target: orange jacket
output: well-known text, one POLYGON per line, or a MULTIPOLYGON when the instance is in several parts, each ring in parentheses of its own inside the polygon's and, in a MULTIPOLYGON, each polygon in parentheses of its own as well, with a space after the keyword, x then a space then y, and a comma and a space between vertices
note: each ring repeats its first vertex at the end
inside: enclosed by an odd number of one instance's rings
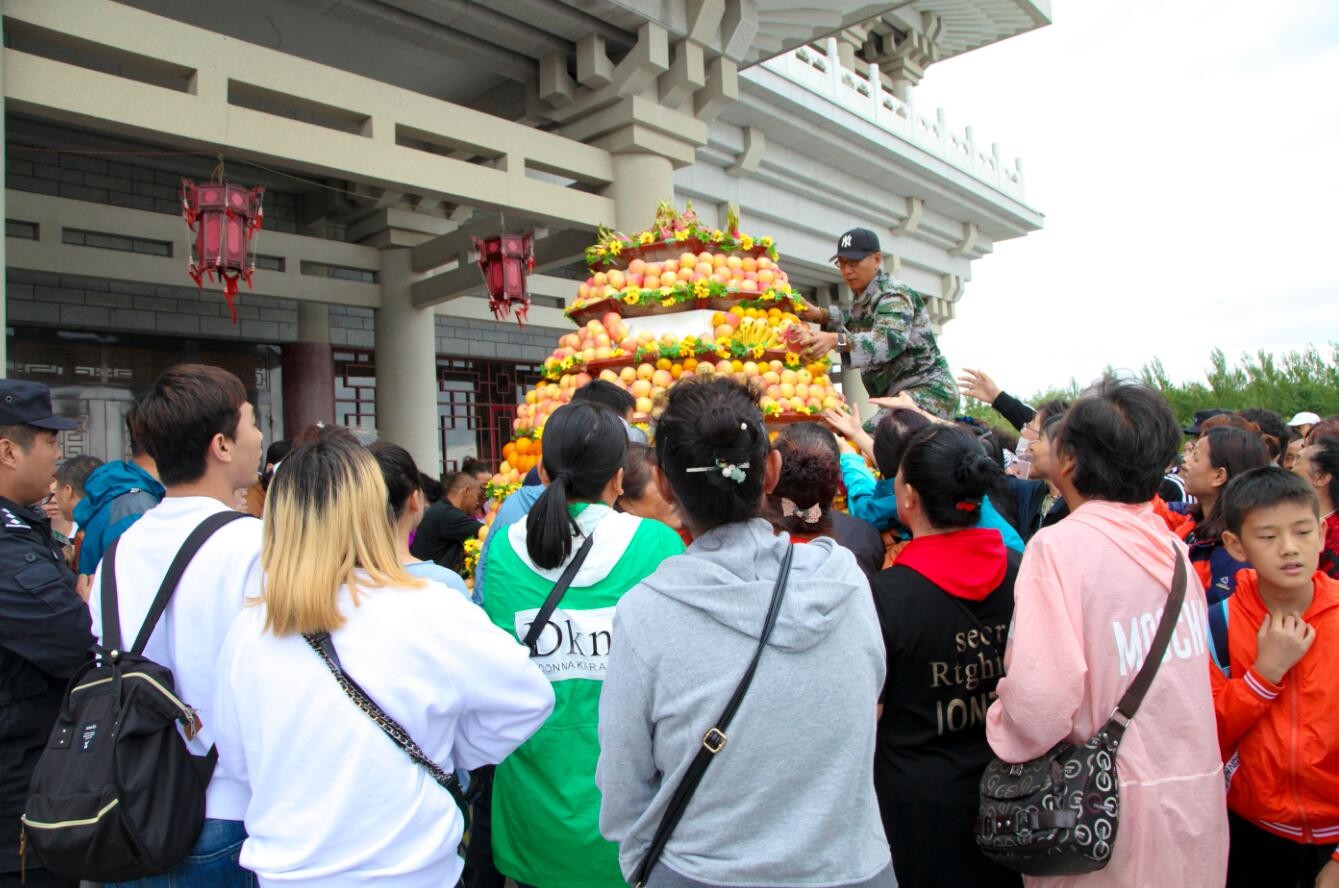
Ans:
POLYGON ((1256 571, 1244 570, 1237 574, 1236 591, 1228 600, 1228 644, 1231 679, 1211 666, 1220 745, 1229 777, 1228 806, 1232 811, 1277 835, 1299 843, 1332 844, 1339 840, 1339 583, 1318 570, 1313 577, 1315 597, 1302 618, 1315 629, 1316 638, 1306 655, 1287 672, 1280 685, 1271 683, 1252 669, 1257 655, 1257 632, 1268 611, 1260 596, 1256 571))

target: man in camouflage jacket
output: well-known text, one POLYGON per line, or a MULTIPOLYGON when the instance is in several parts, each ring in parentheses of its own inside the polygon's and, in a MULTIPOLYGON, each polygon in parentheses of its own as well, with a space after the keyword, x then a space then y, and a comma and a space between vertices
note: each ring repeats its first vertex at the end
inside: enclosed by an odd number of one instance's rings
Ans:
POLYGON ((841 235, 834 260, 856 297, 851 308, 810 306, 804 317, 820 323, 823 331, 810 333, 800 341, 807 353, 816 356, 837 350, 844 365, 859 370, 869 397, 891 397, 906 391, 921 407, 944 418, 952 418, 958 409, 958 389, 945 358, 940 353, 922 295, 883 271, 879 240, 874 232, 859 227, 841 235))

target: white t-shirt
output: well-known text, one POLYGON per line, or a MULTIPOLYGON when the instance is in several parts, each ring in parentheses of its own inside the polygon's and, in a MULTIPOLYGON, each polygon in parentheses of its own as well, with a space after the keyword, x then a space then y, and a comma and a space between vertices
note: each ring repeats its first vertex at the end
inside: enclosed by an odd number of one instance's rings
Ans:
MULTIPOLYGON (((217 530, 191 561, 143 653, 147 658, 173 671, 177 696, 200 712, 203 728, 188 745, 194 754, 204 754, 215 741, 213 705, 218 654, 234 618, 242 609, 245 598, 259 596, 261 576, 261 521, 243 517, 217 530)), ((119 539, 115 559, 122 646, 129 649, 138 634, 162 580, 185 539, 204 519, 230 507, 211 497, 169 497, 143 515, 119 539)), ((250 791, 237 780, 221 757, 206 794, 206 814, 212 819, 243 820, 250 791)), ((95 636, 102 642, 101 581, 105 559, 94 574, 89 603, 95 636)))
MULTIPOLYGON (((239 614, 223 646, 215 707, 221 762, 252 787, 240 864, 258 874, 262 884, 340 886, 450 886, 458 880, 463 864, 456 852, 464 826, 452 797, 400 749, 344 692, 321 658, 299 635, 278 637, 264 630, 265 607, 256 605, 239 614)), ((363 588, 355 608, 346 589, 340 589, 340 609, 348 622, 331 634, 342 665, 360 685, 446 771, 497 763, 528 738, 550 714, 555 700, 549 683, 530 661, 527 650, 490 622, 482 610, 438 582, 415 589, 363 588)))

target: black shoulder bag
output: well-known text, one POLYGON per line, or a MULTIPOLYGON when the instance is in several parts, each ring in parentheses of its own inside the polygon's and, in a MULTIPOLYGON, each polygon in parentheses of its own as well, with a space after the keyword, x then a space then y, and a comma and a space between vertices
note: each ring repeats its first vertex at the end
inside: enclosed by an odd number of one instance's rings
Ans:
POLYGON ((537 656, 537 642, 550 617, 574 579, 592 547, 594 535, 592 530, 558 580, 551 592, 537 612, 533 621, 521 643, 530 650, 532 658, 537 656))
POLYGON ((639 888, 644 886, 660 858, 671 835, 684 813, 707 768, 726 745, 727 737, 725 732, 749 688, 761 656, 776 622, 787 582, 794 549, 794 545, 787 545, 755 653, 741 680, 719 719, 703 736, 702 745, 670 799, 663 817, 636 874, 633 884, 639 888))
POLYGON ((135 880, 163 873, 183 860, 197 841, 205 820, 205 796, 218 758, 215 746, 196 757, 186 744, 202 727, 198 712, 178 695, 172 671, 144 656, 144 651, 189 564, 207 540, 224 525, 250 516, 230 510, 208 516, 190 533, 171 562, 132 646, 123 645, 116 574, 118 539, 106 551, 101 564, 102 645, 93 647, 99 659, 86 662, 71 678, 46 747, 36 767, 22 820, 20 858, 26 843, 52 873, 63 878, 111 882, 135 880))
POLYGON ((1110 717, 1090 740, 1077 747, 1063 740, 1044 755, 1029 762, 1013 764, 994 758, 981 778, 976 842, 986 857, 1003 866, 1033 876, 1081 874, 1100 870, 1108 864, 1118 828, 1120 798, 1117 753, 1124 731, 1137 712, 1159 668, 1181 610, 1186 588, 1185 558, 1174 547, 1175 571, 1171 592, 1153 640, 1141 668, 1110 717))

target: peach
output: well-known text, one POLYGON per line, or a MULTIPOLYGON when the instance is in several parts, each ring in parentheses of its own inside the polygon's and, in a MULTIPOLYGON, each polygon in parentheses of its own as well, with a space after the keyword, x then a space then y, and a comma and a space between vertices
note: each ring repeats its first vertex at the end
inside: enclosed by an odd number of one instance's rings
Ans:
POLYGON ((791 397, 789 400, 791 410, 797 412, 803 410, 806 405, 805 401, 797 397, 791 397))
POLYGON ((717 253, 711 256, 711 262, 715 268, 721 268, 727 266, 727 258, 725 254, 721 253, 717 253))
POLYGON ((641 287, 644 282, 644 275, 637 273, 631 273, 627 275, 627 284, 630 286, 634 286, 641 287))
POLYGON ((661 264, 656 262, 652 262, 645 265, 642 272, 647 279, 657 278, 662 274, 663 270, 661 264))
POLYGON ((734 328, 728 324, 721 324, 714 330, 716 339, 724 339, 731 336, 734 328))
POLYGON ((694 267, 681 267, 677 273, 678 280, 684 282, 690 281, 695 273, 694 267))
POLYGON ((677 273, 679 265, 676 259, 667 259, 662 264, 662 273, 677 273))
POLYGON ((663 387, 669 387, 673 382, 673 376, 669 370, 661 369, 655 371, 651 381, 654 386, 663 387))
POLYGON ((771 270, 765 269, 760 269, 756 274, 756 278, 760 284, 771 284, 775 279, 775 274, 771 270))
POLYGON ((796 391, 794 384, 787 382, 782 382, 779 387, 781 397, 790 398, 796 395, 796 391))
POLYGON ((813 375, 807 370, 802 369, 795 371, 796 379, 796 383, 810 383, 813 379, 813 375))
POLYGON ((759 291, 758 285, 756 281, 746 279, 738 282, 738 289, 744 292, 754 293, 759 291))
POLYGON ((804 383, 797 383, 794 387, 794 392, 796 397, 807 400, 810 396, 810 386, 804 383))
POLYGON ((710 276, 715 269, 710 261, 698 263, 695 267, 697 274, 705 277, 710 276))
POLYGON ((606 368, 606 369, 600 372, 599 379, 608 383, 617 384, 619 381, 619 377, 617 373, 611 369, 606 368))
POLYGON ((761 256, 756 259, 758 270, 769 270, 776 267, 770 258, 765 256, 761 256))
POLYGON ((640 378, 633 382, 630 387, 631 394, 636 398, 649 397, 652 387, 652 382, 644 378, 640 378))
POLYGON ((759 375, 759 369, 757 364, 752 361, 745 362, 742 369, 744 374, 749 377, 755 377, 759 375))
POLYGON ((772 360, 769 365, 771 370, 779 374, 784 370, 784 363, 780 360, 772 360))
POLYGON ((617 290, 622 290, 626 283, 626 278, 624 272, 618 269, 612 269, 607 274, 607 284, 617 290))
POLYGON ((650 397, 639 397, 636 402, 635 409, 636 413, 644 415, 649 415, 654 407, 653 402, 650 397))
POLYGON ((653 365, 649 363, 643 363, 636 367, 636 374, 639 379, 644 380, 650 380, 656 370, 653 365))
POLYGON ((729 280, 728 274, 723 270, 718 267, 710 276, 711 281, 721 284, 726 284, 729 280))
POLYGON ((598 272, 593 277, 592 282, 594 286, 601 287, 607 284, 608 280, 607 274, 603 272, 598 272))
POLYGON ((737 269, 742 267, 742 259, 738 256, 732 255, 727 258, 726 263, 727 266, 732 269, 737 269))
POLYGON ((634 274, 640 275, 644 273, 647 264, 642 258, 634 258, 628 265, 628 272, 634 274))
POLYGON ((780 380, 779 374, 775 371, 769 369, 762 374, 762 379, 770 388, 770 386, 779 384, 780 380))
POLYGON ((796 372, 792 370, 786 369, 781 372, 781 382, 793 385, 799 381, 796 372))
POLYGON ((592 380, 592 377, 587 373, 583 372, 576 375, 573 388, 579 388, 589 384, 592 380))
POLYGON ((720 360, 716 367, 717 373, 729 375, 734 373, 735 369, 731 362, 727 360, 720 360))
POLYGON ((757 262, 752 256, 746 256, 741 261, 741 267, 746 271, 756 271, 758 267, 757 262))
POLYGON ((637 369, 631 366, 625 366, 619 372, 619 378, 621 382, 629 385, 638 379, 637 369))
POLYGON ((713 363, 704 359, 696 366, 696 373, 701 376, 712 375, 715 371, 715 367, 713 363))
POLYGON ((590 287, 587 283, 581 283, 578 287, 578 298, 584 300, 589 295, 590 287))
POLYGON ((672 272, 666 271, 660 276, 659 283, 661 287, 672 287, 678 283, 677 272, 672 272))
MULTIPOLYGON (((606 345, 604 346, 597 346, 595 349, 595 360, 608 360, 611 356, 611 348, 606 345)), ((600 378, 604 378, 602 373, 600 378)))
POLYGON ((598 334, 594 338, 594 344, 597 349, 604 348, 607 350, 611 344, 611 340, 608 334, 603 332, 598 334))
POLYGON ((694 254, 689 252, 685 252, 678 257, 678 262, 680 267, 689 266, 695 266, 698 261, 698 257, 694 254))

